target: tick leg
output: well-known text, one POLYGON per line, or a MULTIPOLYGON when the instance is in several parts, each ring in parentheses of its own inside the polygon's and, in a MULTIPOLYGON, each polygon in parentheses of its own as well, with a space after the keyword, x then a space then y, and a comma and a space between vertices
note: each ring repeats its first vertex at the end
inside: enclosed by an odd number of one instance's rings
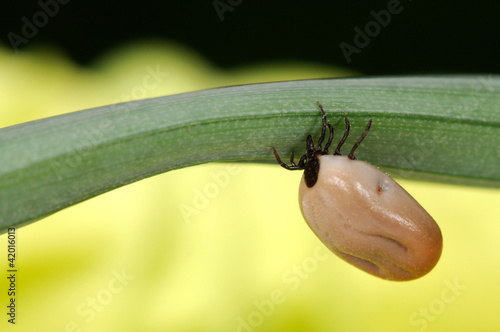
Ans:
POLYGON ((341 146, 342 147, 346 140, 349 134, 350 128, 350 124, 348 119, 346 115, 345 118, 346 128, 343 136, 341 140, 337 146, 336 151, 335 149, 334 155, 341 155, 340 150, 341 146))
POLYGON ((296 165, 294 161, 294 152, 292 151, 290 158, 290 165, 292 166, 296 166, 296 165))
POLYGON ((298 166, 296 166, 300 168, 298 169, 304 169, 305 167, 306 155, 303 155, 300 159, 298 163, 298 166))
MULTIPOLYGON (((279 156, 279 155, 275 148, 273 147, 268 148, 271 149, 272 149, 275 157, 278 163, 284 168, 290 170, 299 170, 304 169, 294 164, 290 166, 283 162, 279 156)), ((302 161, 302 158, 301 159, 302 161)))
POLYGON ((324 154, 328 154, 328 150, 332 142, 334 137, 334 133, 333 128, 329 122, 328 121, 327 125, 329 129, 329 133, 330 132, 328 140, 323 151, 324 154))
POLYGON ((354 152, 359 146, 363 140, 367 135, 372 123, 372 119, 371 118, 368 122, 368 123, 365 130, 357 141, 354 145, 350 152, 348 156, 349 159, 354 160, 357 158, 354 156, 354 152))
POLYGON ((322 150, 321 146, 323 142, 325 136, 326 130, 327 125, 326 114, 321 105, 318 100, 317 103, 321 112, 322 116, 322 129, 321 134, 318 141, 318 150, 322 150))

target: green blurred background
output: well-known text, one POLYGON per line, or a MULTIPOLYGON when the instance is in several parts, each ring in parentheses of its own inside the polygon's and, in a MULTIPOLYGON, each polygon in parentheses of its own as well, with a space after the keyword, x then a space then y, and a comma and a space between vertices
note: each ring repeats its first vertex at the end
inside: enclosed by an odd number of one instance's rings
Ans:
MULTIPOLYGON (((381 331, 494 331, 500 329, 497 312, 500 294, 499 281, 500 190, 407 181, 399 181, 435 218, 443 232, 444 248, 441 260, 432 272, 419 280, 399 283, 381 280, 358 270, 326 251, 304 222, 296 201, 301 172, 287 172, 277 165, 231 164, 210 164, 173 171, 132 184, 76 205, 18 230, 18 323, 11 327, 4 312, 0 325, 2 331, 381 331)), ((105 54, 92 67, 80 68, 55 48, 37 47, 18 55, 0 48, 1 125, 6 126, 76 110, 133 99, 135 93, 146 91, 145 98, 227 85, 274 80, 340 76, 348 72, 329 66, 289 62, 264 64, 230 70, 219 70, 188 48, 173 42, 151 41, 125 45, 105 54), (169 74, 153 89, 145 89, 142 84, 150 68, 158 68, 169 74)), ((2 277, 0 303, 6 303, 7 279, 2 277)), ((7 253, 6 234, 0 236, 0 252, 7 253)), ((5 272, 7 260, 3 258, 1 267, 5 272)))
MULTIPOLYGON (((298 188, 301 172, 288 172, 276 165, 242 164, 204 164, 148 178, 73 206, 18 230, 18 311, 16 326, 7 323, 7 235, 0 235, 0 300, 1 308, 0 331, 215 331, 261 332, 270 331, 499 331, 500 273, 500 190, 398 180, 427 210, 440 225, 444 240, 443 256, 434 270, 419 280, 400 283, 381 280, 356 269, 326 251, 304 221, 298 207, 298 188)), ((70 1, 56 0, 30 1, 21 0, 3 4, 0 25, 0 127, 102 105, 235 84, 293 79, 358 75, 382 75, 444 73, 481 73, 479 79, 500 71, 500 40, 499 2, 415 1, 287 1, 257 2, 236 0, 210 1, 70 1), (355 44, 356 27, 363 29, 374 19, 372 11, 379 13, 397 2, 403 9, 365 45, 348 59, 339 47, 342 42, 355 44), (36 14, 42 27, 14 48, 9 33, 22 35, 23 17, 32 22, 36 14), (41 3, 54 13, 43 23, 41 3), (214 4, 233 4, 220 16, 214 4), (151 84, 151 70, 166 73, 151 84)))

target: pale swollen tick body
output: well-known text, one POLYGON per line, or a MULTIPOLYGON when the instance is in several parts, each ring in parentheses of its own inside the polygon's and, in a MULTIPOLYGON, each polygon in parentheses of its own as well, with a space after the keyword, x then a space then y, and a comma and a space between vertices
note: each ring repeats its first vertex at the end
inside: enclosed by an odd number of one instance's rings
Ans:
POLYGON ((340 150, 348 136, 350 129, 349 120, 345 117, 346 129, 332 156, 327 153, 333 139, 333 127, 327 122, 324 110, 318 102, 322 117, 322 130, 316 147, 310 134, 306 138, 306 152, 296 164, 292 152, 289 165, 282 162, 275 148, 271 148, 278 163, 283 167, 290 170, 305 170, 299 188, 299 202, 302 213, 310 228, 330 250, 347 262, 371 274, 384 279, 400 281, 416 279, 426 274, 438 263, 442 250, 442 236, 439 227, 434 220, 416 200, 389 176, 377 168, 365 162, 357 160, 354 153, 368 133, 372 123, 371 118, 364 131, 347 156, 341 156, 340 150), (324 148, 322 147, 328 127, 329 135, 324 148))

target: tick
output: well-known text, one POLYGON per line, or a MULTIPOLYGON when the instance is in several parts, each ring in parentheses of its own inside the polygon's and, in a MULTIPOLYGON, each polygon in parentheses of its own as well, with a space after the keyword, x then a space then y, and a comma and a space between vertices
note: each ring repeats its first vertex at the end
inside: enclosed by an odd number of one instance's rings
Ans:
POLYGON ((306 152, 295 164, 293 151, 289 165, 283 162, 275 148, 271 148, 278 163, 287 170, 304 170, 299 189, 299 205, 304 218, 312 230, 331 251, 347 262, 375 276, 389 280, 401 281, 419 278, 431 271, 438 261, 442 251, 442 236, 439 227, 434 220, 417 201, 388 175, 372 165, 356 159, 354 153, 369 132, 372 122, 370 118, 364 131, 354 145, 347 156, 341 155, 340 151, 350 132, 350 121, 345 117, 345 131, 333 154, 328 153, 334 137, 334 129, 327 120, 325 111, 318 101, 318 105, 322 118, 321 134, 315 147, 311 134, 306 137, 306 152), (329 133, 327 141, 323 147, 327 129, 329 133))

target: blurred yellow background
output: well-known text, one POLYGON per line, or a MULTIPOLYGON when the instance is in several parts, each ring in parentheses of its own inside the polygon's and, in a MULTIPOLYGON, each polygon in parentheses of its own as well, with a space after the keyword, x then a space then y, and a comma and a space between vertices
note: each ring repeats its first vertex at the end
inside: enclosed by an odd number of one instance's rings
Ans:
MULTIPOLYGON (((500 190, 398 180, 440 224, 444 240, 443 255, 436 268, 423 278, 409 282, 389 282, 371 276, 349 265, 324 249, 302 218, 297 201, 300 172, 287 172, 277 165, 231 164, 209 164, 174 171, 137 182, 66 209, 49 217, 17 230, 18 273, 17 321, 15 327, 7 323, 8 280, 4 277, 0 281, 1 331, 242 331, 499 331, 500 325, 498 315, 500 268, 500 190)), ((0 127, 101 105, 228 85, 278 80, 341 76, 351 74, 341 69, 306 63, 267 63, 229 71, 218 70, 189 49, 171 42, 150 41, 125 46, 103 57, 90 68, 79 68, 55 49, 34 47, 17 54, 0 48, 0 127), (166 73, 154 87, 143 85, 144 77, 155 67, 166 73)), ((7 275, 7 236, 0 235, 1 275, 7 275)))

